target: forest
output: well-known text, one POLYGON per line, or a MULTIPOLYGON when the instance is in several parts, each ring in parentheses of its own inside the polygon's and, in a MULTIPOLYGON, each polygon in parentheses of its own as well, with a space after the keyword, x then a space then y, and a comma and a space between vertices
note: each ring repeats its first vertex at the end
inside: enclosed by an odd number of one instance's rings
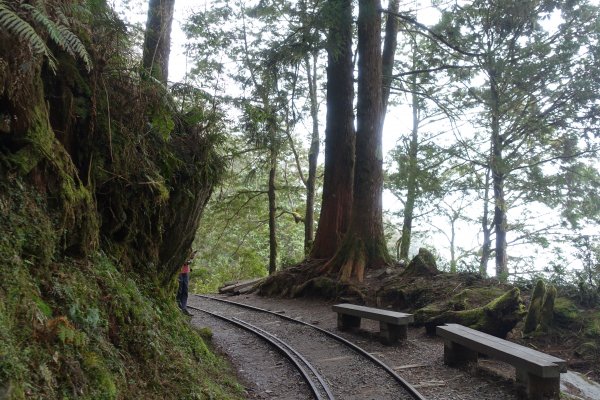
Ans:
MULTIPOLYGON (((0 398, 243 398, 243 391, 228 363, 210 348, 210 330, 197 330, 182 317, 174 302, 177 271, 194 249, 193 289, 211 293, 227 282, 263 277, 258 292, 270 296, 318 295, 329 298, 348 294, 367 301, 362 285, 375 273, 393 271, 412 277, 443 273, 495 287, 479 306, 498 298, 511 300, 512 326, 523 316, 523 294, 543 286, 561 312, 566 332, 576 324, 587 334, 580 344, 591 363, 599 357, 600 247, 599 222, 600 10, 593 0, 407 1, 389 0, 208 1, 190 4, 173 0, 123 1, 117 5, 103 0, 0 0, 0 398), (184 54, 172 55, 174 25, 184 33, 184 54), (169 73, 185 64, 184 74, 174 80, 169 73), (130 17, 143 9, 143 22, 130 17), (577 312, 587 313, 586 326, 577 312)), ((422 298, 411 306, 421 310, 423 324, 433 324, 444 310, 433 310, 422 298)), ((391 285, 378 291, 378 298, 394 303, 403 289, 391 285)))

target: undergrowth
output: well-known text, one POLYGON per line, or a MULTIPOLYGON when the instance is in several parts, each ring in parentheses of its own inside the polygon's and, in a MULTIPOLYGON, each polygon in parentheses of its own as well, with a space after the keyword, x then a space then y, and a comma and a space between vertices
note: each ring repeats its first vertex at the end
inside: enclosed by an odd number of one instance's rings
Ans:
POLYGON ((7 234, 0 236, 0 260, 7 260, 0 270, 0 398, 21 399, 77 398, 90 399, 168 398, 173 399, 241 399, 241 390, 223 361, 212 353, 207 344, 187 322, 172 302, 172 291, 141 280, 123 270, 108 256, 99 252, 86 259, 58 259, 55 254, 45 253, 40 249, 51 249, 58 240, 56 231, 52 230, 52 221, 44 212, 44 201, 20 183, 0 197, 0 229, 7 234))

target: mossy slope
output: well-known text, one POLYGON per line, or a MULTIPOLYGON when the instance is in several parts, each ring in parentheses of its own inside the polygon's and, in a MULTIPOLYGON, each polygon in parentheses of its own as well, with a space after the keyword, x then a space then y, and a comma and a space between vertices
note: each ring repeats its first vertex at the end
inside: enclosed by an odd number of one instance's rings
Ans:
POLYGON ((89 73, 80 60, 61 50, 60 37, 49 35, 20 1, 4 3, 38 34, 37 39, 46 41, 54 56, 55 71, 48 67, 48 57, 38 53, 10 30, 0 29, 0 399, 233 399, 241 397, 241 391, 223 361, 212 353, 203 339, 195 333, 173 303, 173 277, 190 248, 204 206, 223 166, 214 145, 218 138, 214 122, 203 117, 198 103, 192 111, 175 107, 167 90, 130 69, 137 62, 128 56, 130 49, 124 26, 103 1, 86 2, 60 0, 34 3, 38 12, 85 42, 94 68, 89 73))

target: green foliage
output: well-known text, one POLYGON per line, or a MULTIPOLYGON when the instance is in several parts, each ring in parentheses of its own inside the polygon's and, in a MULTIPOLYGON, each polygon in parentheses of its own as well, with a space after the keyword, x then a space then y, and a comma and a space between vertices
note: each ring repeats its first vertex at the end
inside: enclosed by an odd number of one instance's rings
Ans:
POLYGON ((587 235, 583 235, 575 238, 575 244, 578 248, 577 255, 582 264, 583 268, 579 271, 575 271, 575 280, 578 290, 578 295, 580 303, 590 306, 597 306, 600 302, 600 240, 596 237, 591 237, 587 235))
POLYGON ((89 72, 92 67, 91 59, 85 47, 79 38, 69 28, 69 20, 60 12, 58 20, 54 22, 50 17, 47 10, 41 2, 35 2, 36 6, 21 3, 16 10, 11 8, 3 1, 0 4, 0 25, 5 29, 23 41, 32 48, 35 54, 42 55, 47 58, 50 67, 55 73, 57 70, 56 60, 35 27, 24 19, 29 17, 35 23, 43 28, 44 32, 48 34, 54 43, 73 57, 79 57, 84 63, 89 72))
POLYGON ((200 104, 196 103, 179 108, 166 92, 130 73, 128 59, 118 35, 123 33, 104 1, 76 2, 58 0, 49 2, 0 2, 0 24, 4 40, 0 44, 0 96, 3 100, 0 152, 0 270, 0 397, 12 399, 90 399, 151 398, 184 399, 241 398, 241 391, 227 367, 188 324, 173 302, 170 264, 180 265, 175 252, 191 244, 197 221, 215 181, 223 171, 224 162, 214 145, 220 141, 219 121, 199 115, 200 104), (47 39, 57 55, 56 75, 42 68, 43 58, 30 56, 47 39), (86 74, 75 58, 81 58, 87 68, 92 63, 82 41, 94 46, 96 71, 86 74))
MULTIPOLYGON (((269 252, 266 193, 263 186, 267 179, 261 179, 263 172, 252 170, 259 175, 252 178, 241 176, 233 171, 227 176, 221 189, 211 200, 206 207, 196 238, 194 247, 198 252, 194 260, 191 285, 197 292, 213 292, 225 282, 266 276, 269 252)), ((278 240, 280 244, 281 264, 290 265, 303 259, 303 224, 299 223, 288 213, 278 212, 278 240)), ((280 188, 279 194, 287 196, 286 203, 281 206, 302 212, 302 198, 297 190, 280 188)), ((241 158, 238 163, 244 162, 241 158)))

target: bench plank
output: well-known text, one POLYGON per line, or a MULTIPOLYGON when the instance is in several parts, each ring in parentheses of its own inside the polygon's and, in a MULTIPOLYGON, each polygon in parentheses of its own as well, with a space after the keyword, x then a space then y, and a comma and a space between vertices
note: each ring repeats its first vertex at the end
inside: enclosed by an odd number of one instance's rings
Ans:
POLYGON ((484 333, 458 324, 447 324, 446 326, 437 326, 437 334, 442 337, 448 340, 478 352, 492 356, 516 366, 517 368, 524 369, 537 375, 544 378, 554 377, 558 377, 561 371, 566 371, 566 361, 529 348, 484 333))
POLYGON ((374 308, 345 303, 343 304, 333 305, 332 310, 337 313, 375 320, 397 325, 406 325, 414 321, 413 315, 399 312, 374 308))

